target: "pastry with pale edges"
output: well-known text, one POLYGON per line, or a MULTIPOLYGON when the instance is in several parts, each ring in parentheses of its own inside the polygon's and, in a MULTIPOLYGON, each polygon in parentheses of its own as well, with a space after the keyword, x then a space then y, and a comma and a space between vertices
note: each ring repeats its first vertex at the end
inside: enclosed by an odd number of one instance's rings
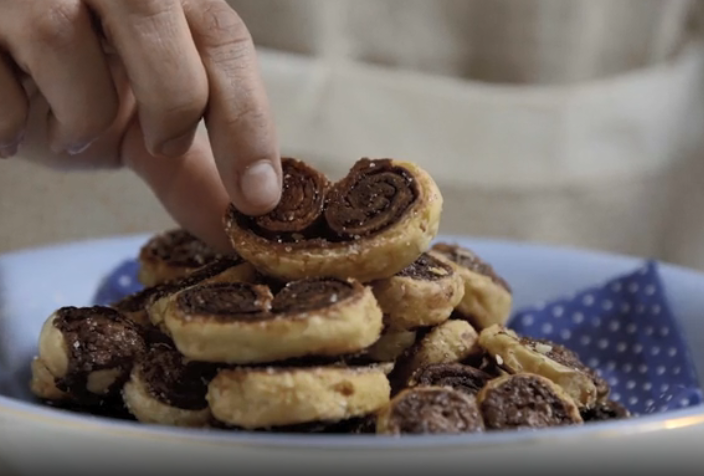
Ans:
POLYGON ((363 159, 357 162, 342 180, 331 184, 325 176, 299 160, 284 157, 282 161, 283 175, 283 194, 279 205, 270 213, 256 217, 244 215, 231 205, 224 219, 225 227, 235 251, 264 274, 288 281, 310 277, 327 276, 356 279, 363 282, 389 278, 414 262, 430 245, 438 230, 443 200, 437 185, 427 173, 415 164, 389 159, 363 159))
POLYGON ((441 256, 424 252, 417 260, 392 277, 372 283, 374 293, 385 316, 385 321, 389 328, 405 330, 438 325, 447 320, 464 295, 464 281, 456 269, 441 256))
POLYGON ((365 352, 365 356, 373 361, 380 362, 391 362, 396 360, 415 344, 417 333, 412 330, 398 330, 385 328, 378 340, 370 347, 365 352))
POLYGON ((249 368, 244 367, 221 370, 209 385, 207 399, 215 419, 226 424, 246 429, 268 428, 315 422, 337 422, 371 414, 377 411, 389 402, 390 392, 389 383, 383 369, 373 367, 302 367, 298 368, 282 367, 249 368))
POLYGON ((63 307, 54 312, 44 323, 39 337, 39 358, 53 377, 57 388, 78 400, 117 395, 128 377, 134 362, 145 352, 145 344, 139 328, 136 324, 117 311, 107 307, 95 306, 93 307, 63 307))
POLYGON ((540 375, 552 381, 564 389, 580 407, 593 407, 598 398, 604 398, 608 393, 608 385, 593 372, 578 360, 576 354, 556 344, 542 342, 526 337, 519 337, 515 332, 498 325, 483 330, 479 337, 479 345, 494 357, 500 365, 510 373, 519 373, 526 372, 540 375))
POLYGON ((459 362, 463 361, 479 352, 479 348, 477 344, 478 334, 469 323, 461 320, 449 320, 438 326, 421 333, 416 343, 399 358, 391 375, 391 379, 395 389, 405 387, 412 376, 417 370, 428 365, 459 362))
POLYGON ((125 298, 113 306, 140 323, 144 318, 144 311, 149 322, 153 324, 160 321, 165 307, 169 302, 169 298, 180 291, 199 284, 252 282, 258 278, 254 268, 249 264, 238 258, 221 258, 197 270, 183 278, 158 285, 125 298))
POLYGON ((457 306, 453 317, 461 318, 469 321, 478 331, 495 324, 505 324, 510 316, 512 305, 512 291, 507 282, 497 274, 491 266, 482 260, 473 252, 457 245, 442 243, 437 243, 431 248, 432 252, 443 256, 453 263, 457 271, 464 281, 464 293, 462 299, 457 306))
POLYGON ((30 389, 33 394, 40 399, 58 402, 68 401, 71 400, 71 396, 65 392, 59 389, 56 385, 56 379, 48 369, 42 360, 38 357, 34 357, 31 363, 31 374, 30 389))
POLYGON ((149 287, 184 277, 196 270, 218 259, 222 256, 204 242, 187 231, 182 229, 174 229, 155 235, 144 244, 139 253, 139 264, 138 279, 144 286, 149 287))
POLYGON ((207 385, 216 372, 216 368, 199 362, 188 361, 172 347, 166 344, 155 344, 149 350, 133 367, 129 381, 125 383, 122 393, 124 402, 127 408, 140 422, 183 427, 207 427, 210 421, 211 413, 206 399, 207 385))
POLYGON ((160 315, 152 315, 153 323, 161 327, 173 340, 180 352, 194 360, 235 364, 265 363, 306 356, 335 356, 360 352, 378 340, 382 329, 382 314, 370 289, 354 280, 334 278, 310 278, 289 283, 273 296, 267 286, 239 283, 221 283, 193 286, 170 296, 160 315))

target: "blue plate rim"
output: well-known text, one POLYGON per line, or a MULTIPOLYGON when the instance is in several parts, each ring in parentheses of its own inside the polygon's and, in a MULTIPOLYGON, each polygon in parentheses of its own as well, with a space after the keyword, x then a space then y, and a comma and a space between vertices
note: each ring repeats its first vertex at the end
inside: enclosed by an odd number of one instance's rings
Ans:
MULTIPOLYGON (((36 403, 31 403, 0 395, 0 416, 5 415, 23 420, 37 420, 50 425, 66 425, 86 431, 111 432, 123 437, 134 437, 172 439, 205 444, 290 448, 349 449, 378 450, 449 447, 469 447, 478 449, 486 446, 546 443, 562 441, 566 438, 610 438, 670 429, 682 429, 696 426, 704 427, 704 404, 660 414, 641 416, 636 419, 623 421, 594 423, 581 426, 545 429, 538 431, 531 430, 459 435, 409 435, 402 438, 379 435, 345 435, 267 434, 210 429, 206 430, 170 427, 75 414, 36 403)), ((469 241, 479 245, 495 245, 526 248, 544 252, 577 253, 601 259, 617 260, 623 263, 641 264, 646 258, 585 248, 515 240, 453 235, 442 235, 437 238, 446 241, 469 241)), ((85 246, 95 246, 148 239, 152 234, 139 233, 119 235, 62 242, 38 247, 31 247, 1 254, 0 261, 17 259, 40 252, 52 252, 85 246)), ((704 278, 704 273, 679 265, 658 261, 658 265, 667 270, 697 276, 704 278)))

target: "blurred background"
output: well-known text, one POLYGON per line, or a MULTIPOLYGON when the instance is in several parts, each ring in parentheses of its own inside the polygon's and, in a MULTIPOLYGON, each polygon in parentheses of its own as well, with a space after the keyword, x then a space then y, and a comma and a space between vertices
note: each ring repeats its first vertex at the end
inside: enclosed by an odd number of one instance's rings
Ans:
MULTIPOLYGON (((700 37, 703 0, 230 0, 252 31, 277 119, 284 154, 306 159, 337 178, 359 157, 395 157, 416 161, 433 173, 446 199, 441 231, 584 247, 653 257, 704 269, 704 48, 700 37)), ((146 187, 128 172, 58 174, 14 159, 0 165, 0 252, 80 238, 160 230, 173 224, 146 187)))

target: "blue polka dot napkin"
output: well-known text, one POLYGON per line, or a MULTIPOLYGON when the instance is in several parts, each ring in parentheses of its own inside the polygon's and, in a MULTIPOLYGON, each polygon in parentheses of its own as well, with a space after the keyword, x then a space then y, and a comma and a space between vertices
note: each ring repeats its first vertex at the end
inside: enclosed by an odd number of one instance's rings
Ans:
MULTIPOLYGON (((633 414, 648 414, 696 405, 702 403, 702 393, 688 349, 675 318, 670 311, 656 262, 649 262, 632 273, 554 301, 517 310, 510 321, 510 326, 521 335, 550 340, 563 345, 578 353, 583 362, 595 369, 610 384, 612 391, 611 398, 625 405, 633 414)), ((121 264, 101 284, 94 299, 95 304, 107 305, 143 288, 137 280, 138 263, 131 260, 121 264)))

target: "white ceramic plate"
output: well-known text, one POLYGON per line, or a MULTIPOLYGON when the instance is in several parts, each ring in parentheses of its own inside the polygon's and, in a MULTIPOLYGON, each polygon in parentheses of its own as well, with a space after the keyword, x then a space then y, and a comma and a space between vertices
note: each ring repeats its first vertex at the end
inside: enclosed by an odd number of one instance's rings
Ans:
MULTIPOLYGON (((165 469, 174 474, 230 474, 239 470, 256 468, 264 472, 302 470, 309 474, 350 474, 404 466, 407 471, 449 470, 506 472, 529 468, 539 474, 575 474, 574 469, 589 466, 591 473, 605 469, 672 468, 671 460, 678 457, 679 467, 698 456, 699 443, 704 437, 704 408, 700 406, 619 422, 528 432, 511 432, 479 435, 416 437, 399 439, 368 436, 258 435, 166 428, 81 416, 34 405, 26 389, 29 361, 36 351, 36 340, 45 317, 62 305, 90 305, 98 283, 120 262, 134 257, 147 236, 139 236, 73 243, 0 256, 0 474, 5 475, 3 463, 23 475, 55 468, 81 474, 165 469)), ((570 293, 634 270, 643 260, 584 251, 515 243, 443 237, 473 248, 512 283, 517 308, 570 293)), ((704 379, 704 274, 664 265, 660 269, 674 315, 678 316, 699 373, 700 382, 704 379)))

